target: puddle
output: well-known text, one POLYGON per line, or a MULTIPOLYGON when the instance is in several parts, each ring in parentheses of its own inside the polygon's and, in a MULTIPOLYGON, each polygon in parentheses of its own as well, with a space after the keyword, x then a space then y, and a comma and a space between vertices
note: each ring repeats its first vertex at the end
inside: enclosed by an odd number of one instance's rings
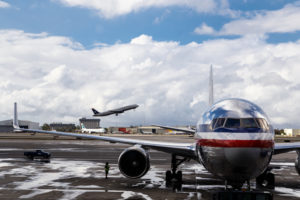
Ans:
POLYGON ((300 190, 288 188, 282 187, 275 187, 275 191, 280 193, 284 193, 282 194, 278 194, 281 196, 287 196, 296 197, 300 198, 300 190))
MULTIPOLYGON (((104 163, 100 163, 91 161, 73 161, 61 159, 52 159, 50 163, 42 163, 20 159, 0 159, 0 177, 8 177, 12 179, 18 177, 22 178, 5 185, 0 185, 1 190, 15 190, 27 192, 31 191, 30 193, 19 196, 22 199, 30 199, 54 191, 62 192, 63 194, 60 200, 70 199, 74 199, 85 193, 104 192, 109 192, 120 193, 121 199, 137 198, 149 200, 153 198, 139 190, 146 189, 149 191, 157 190, 158 194, 162 190, 167 190, 171 192, 172 189, 166 188, 164 179, 165 175, 165 169, 153 166, 151 168, 145 176, 139 179, 128 181, 120 172, 117 164, 111 164, 111 169, 109 173, 110 182, 103 182, 105 177, 104 168, 104 163), (130 187, 136 191, 118 190, 105 190, 106 183, 115 184, 119 187, 124 183, 124 187, 130 187), (90 177, 100 182, 88 182, 90 177), (76 180, 82 180, 76 186, 76 180)), ((186 194, 185 199, 201 199, 202 195, 200 192, 193 192, 199 190, 204 191, 224 188, 224 185, 197 185, 197 180, 212 181, 218 180, 211 176, 207 176, 208 173, 203 166, 196 164, 186 164, 181 167, 185 178, 190 182, 182 185, 183 190, 177 193, 186 194)), ((276 187, 275 191, 281 196, 290 196, 300 198, 300 190, 282 187, 276 187)), ((284 163, 284 166, 294 166, 294 163, 284 163)), ((283 163, 273 163, 278 165, 283 163)))

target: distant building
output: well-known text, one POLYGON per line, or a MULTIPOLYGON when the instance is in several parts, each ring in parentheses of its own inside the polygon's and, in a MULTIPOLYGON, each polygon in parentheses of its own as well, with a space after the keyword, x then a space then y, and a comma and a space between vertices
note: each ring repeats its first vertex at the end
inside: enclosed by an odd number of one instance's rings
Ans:
POLYGON ((137 132, 143 134, 165 134, 167 132, 166 129, 160 128, 161 127, 151 126, 143 126, 139 127, 137 132))
POLYGON ((57 123, 53 123, 49 124, 49 125, 51 129, 51 130, 62 131, 71 132, 75 130, 76 128, 75 124, 69 123, 71 124, 57 123))
POLYGON ((95 118, 90 119, 84 118, 80 118, 82 119, 79 119, 80 126, 82 124, 86 127, 84 128, 91 129, 95 129, 100 128, 100 119, 93 119, 95 118))
MULTIPOLYGON (((13 132, 13 120, 11 119, 12 120, 8 120, 0 121, 0 132, 13 132)), ((21 128, 34 129, 40 129, 39 124, 38 122, 34 122, 22 120, 18 120, 19 125, 21 128)))
POLYGON ((132 134, 131 128, 127 127, 109 127, 108 130, 109 133, 118 134, 132 134))
POLYGON ((288 136, 293 137, 300 136, 300 129, 284 129, 284 133, 288 136))

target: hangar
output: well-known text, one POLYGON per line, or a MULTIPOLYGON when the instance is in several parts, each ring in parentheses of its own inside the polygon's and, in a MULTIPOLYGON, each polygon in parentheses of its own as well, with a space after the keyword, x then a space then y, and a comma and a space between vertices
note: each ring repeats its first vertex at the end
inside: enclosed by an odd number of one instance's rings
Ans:
POLYGON ((100 119, 98 119, 90 118, 92 119, 84 118, 85 117, 81 118, 80 117, 79 122, 80 126, 82 124, 86 127, 84 128, 91 129, 96 129, 100 127, 100 119))
POLYGON ((49 123, 51 130, 60 131, 71 132, 75 131, 76 127, 75 124, 71 123, 65 124, 67 123, 51 123, 50 125, 49 123))
MULTIPOLYGON (((9 120, 0 121, 0 132, 13 132, 13 120, 11 119, 9 120)), ((18 120, 20 127, 30 129, 40 129, 39 124, 38 122, 34 122, 22 120, 18 120)))

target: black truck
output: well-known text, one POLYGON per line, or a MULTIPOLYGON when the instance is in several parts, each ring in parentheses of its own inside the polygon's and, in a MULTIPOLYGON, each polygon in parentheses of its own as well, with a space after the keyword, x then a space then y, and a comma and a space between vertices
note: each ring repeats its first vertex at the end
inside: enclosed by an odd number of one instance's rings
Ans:
POLYGON ((33 160, 33 159, 37 158, 38 159, 50 159, 51 155, 51 154, 42 150, 35 150, 37 151, 32 151, 24 152, 24 156, 28 157, 28 158, 33 160))

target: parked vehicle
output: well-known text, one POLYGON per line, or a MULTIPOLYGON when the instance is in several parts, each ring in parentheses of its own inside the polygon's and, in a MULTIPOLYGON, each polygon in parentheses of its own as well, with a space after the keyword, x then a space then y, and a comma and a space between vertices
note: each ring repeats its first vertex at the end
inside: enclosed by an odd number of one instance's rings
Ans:
POLYGON ((33 159, 37 158, 42 159, 50 159, 51 155, 51 154, 42 150, 35 150, 37 151, 32 151, 24 152, 24 156, 28 157, 28 158, 33 160, 33 159))

